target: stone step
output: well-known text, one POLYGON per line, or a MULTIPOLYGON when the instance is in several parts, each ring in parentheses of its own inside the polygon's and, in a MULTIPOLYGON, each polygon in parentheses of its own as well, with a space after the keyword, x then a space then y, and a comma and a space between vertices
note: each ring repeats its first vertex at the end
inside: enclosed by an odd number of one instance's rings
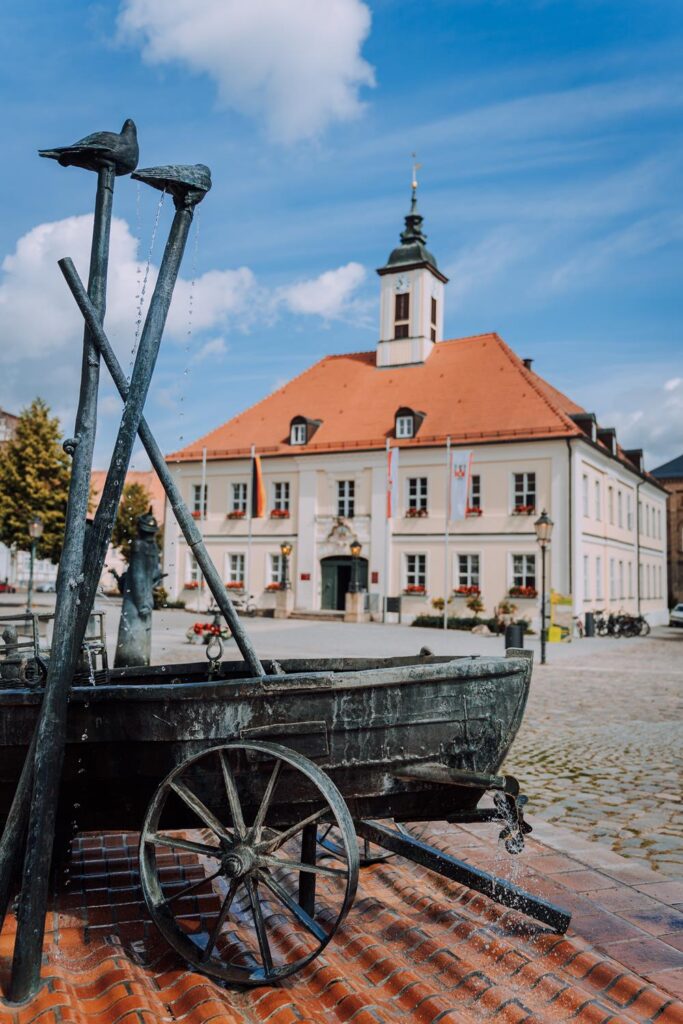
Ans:
POLYGON ((344 611, 338 610, 293 610, 289 616, 290 619, 306 620, 343 621, 344 617, 344 611))

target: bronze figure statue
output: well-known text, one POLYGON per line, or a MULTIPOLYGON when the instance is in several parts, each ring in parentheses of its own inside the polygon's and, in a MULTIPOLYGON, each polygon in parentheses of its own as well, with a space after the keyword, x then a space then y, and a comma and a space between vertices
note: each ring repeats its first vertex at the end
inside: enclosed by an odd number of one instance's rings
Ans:
POLYGON ((161 583, 162 576, 160 568, 159 551, 156 539, 158 524, 150 508, 147 513, 137 518, 137 537, 132 543, 128 570, 119 576, 115 573, 123 598, 123 602, 115 656, 115 667, 125 667, 149 665, 151 658, 151 634, 154 599, 153 590, 161 583))

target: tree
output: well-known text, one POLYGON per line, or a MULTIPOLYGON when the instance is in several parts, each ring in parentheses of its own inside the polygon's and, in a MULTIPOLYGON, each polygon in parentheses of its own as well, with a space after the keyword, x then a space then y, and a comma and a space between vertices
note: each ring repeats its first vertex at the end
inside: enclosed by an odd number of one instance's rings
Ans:
MULTIPOLYGON (((128 562, 130 558, 131 546, 133 541, 137 535, 137 520, 139 516, 147 513, 151 505, 151 500, 148 492, 140 483, 131 483, 124 486, 116 517, 112 535, 112 546, 118 549, 124 559, 128 562)), ((160 534, 156 534, 158 539, 160 534)))
POLYGON ((0 541, 9 546, 15 545, 19 550, 30 550, 29 522, 38 515, 43 521, 44 532, 36 547, 37 558, 50 558, 53 562, 59 561, 63 540, 70 474, 70 461, 60 444, 61 433, 58 418, 50 416, 50 407, 40 398, 35 398, 29 407, 21 412, 15 436, 0 448, 0 541))

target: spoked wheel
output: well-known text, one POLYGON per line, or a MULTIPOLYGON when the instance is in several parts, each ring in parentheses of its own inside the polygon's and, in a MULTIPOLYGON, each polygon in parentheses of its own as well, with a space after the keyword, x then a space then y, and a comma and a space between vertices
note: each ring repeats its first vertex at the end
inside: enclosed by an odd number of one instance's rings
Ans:
POLYGON ((170 945, 198 970, 234 985, 265 985, 289 976, 316 958, 332 938, 352 904, 357 885, 359 863, 357 842, 352 820, 340 792, 320 768, 301 755, 280 745, 256 741, 237 741, 205 751, 183 762, 166 777, 155 793, 146 816, 140 842, 140 870, 143 893, 151 917, 170 945), (340 850, 333 864, 317 862, 317 832, 319 825, 333 825, 340 850), (178 887, 177 870, 168 872, 170 860, 189 860, 187 854, 194 854, 195 863, 184 867, 185 881, 178 887), (177 832, 179 821, 193 831, 177 832))

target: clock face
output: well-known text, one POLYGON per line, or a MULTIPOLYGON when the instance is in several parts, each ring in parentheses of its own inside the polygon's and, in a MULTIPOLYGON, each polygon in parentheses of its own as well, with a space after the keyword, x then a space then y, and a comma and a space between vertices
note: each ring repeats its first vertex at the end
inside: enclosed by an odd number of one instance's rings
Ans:
POLYGON ((408 277, 401 275, 396 279, 395 288, 396 292, 406 292, 409 286, 408 277))

